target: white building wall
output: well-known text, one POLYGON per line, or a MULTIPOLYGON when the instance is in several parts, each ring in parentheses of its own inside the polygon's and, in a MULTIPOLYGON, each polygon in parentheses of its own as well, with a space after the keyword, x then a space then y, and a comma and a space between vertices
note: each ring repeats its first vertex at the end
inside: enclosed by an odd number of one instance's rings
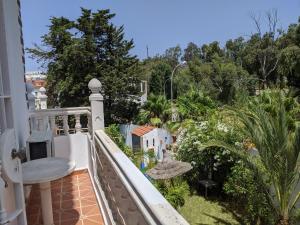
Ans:
MULTIPOLYGON (((26 146, 26 140, 29 135, 28 110, 27 106, 25 82, 24 79, 25 74, 24 63, 24 54, 20 10, 18 0, 0 0, 0 59, 2 76, 6 78, 2 82, 6 89, 5 94, 9 96, 6 103, 5 109, 7 110, 6 114, 7 128, 14 128, 16 133, 16 142, 17 148, 24 147, 26 146)), ((22 184, 14 184, 8 181, 8 187, 4 189, 5 203, 4 207, 9 214, 18 208, 22 208, 24 209, 23 213, 19 216, 17 221, 9 223, 9 225, 15 225, 13 224, 21 225, 25 224, 25 217, 26 219, 23 195, 23 189, 22 184)))
POLYGON ((172 137, 170 133, 167 130, 159 128, 156 128, 154 129, 148 133, 142 136, 142 143, 143 149, 146 153, 149 149, 153 148, 155 152, 155 155, 158 160, 161 160, 163 156, 162 151, 164 148, 165 150, 167 145, 172 143, 172 137), (148 147, 147 144, 147 140, 148 142, 148 147), (153 141, 154 139, 154 143, 153 145, 153 141))
POLYGON ((5 32, 1 32, 3 36, 1 38, 6 44, 1 43, 1 49, 0 47, 1 55, 1 61, 3 73, 7 74, 9 78, 9 86, 12 105, 12 114, 7 115, 12 117, 13 127, 16 131, 18 140, 19 147, 26 147, 26 139, 28 138, 29 134, 28 112, 26 96, 26 89, 24 79, 25 73, 24 69, 23 56, 23 46, 21 42, 22 36, 21 31, 21 27, 18 20, 19 16, 19 8, 17 0, 0 0, 2 4, 3 10, 1 20, 5 21, 4 22, 4 26, 5 32))
POLYGON ((132 132, 136 127, 137 129, 138 125, 130 124, 121 124, 120 127, 120 132, 124 138, 125 140, 125 144, 131 148, 132 148, 132 132))

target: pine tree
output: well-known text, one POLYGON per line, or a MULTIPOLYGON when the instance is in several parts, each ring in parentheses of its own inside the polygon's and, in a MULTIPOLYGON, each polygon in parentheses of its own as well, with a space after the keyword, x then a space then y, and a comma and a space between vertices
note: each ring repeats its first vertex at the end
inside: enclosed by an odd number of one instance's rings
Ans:
POLYGON ((35 45, 35 47, 28 50, 32 57, 44 63, 48 75, 47 82, 47 86, 50 103, 52 106, 71 107, 89 105, 88 99, 89 93, 87 86, 90 79, 94 78, 98 78, 101 82, 103 86, 101 91, 104 97, 105 117, 106 124, 113 122, 128 122, 137 112, 136 96, 139 94, 139 84, 140 80, 139 75, 138 59, 130 54, 130 50, 134 47, 133 40, 126 40, 124 37, 124 26, 117 27, 111 23, 111 19, 116 15, 107 10, 99 10, 96 12, 82 8, 82 14, 78 19, 73 21, 63 17, 55 17, 51 18, 51 24, 49 28, 49 32, 42 37, 42 47, 35 45))

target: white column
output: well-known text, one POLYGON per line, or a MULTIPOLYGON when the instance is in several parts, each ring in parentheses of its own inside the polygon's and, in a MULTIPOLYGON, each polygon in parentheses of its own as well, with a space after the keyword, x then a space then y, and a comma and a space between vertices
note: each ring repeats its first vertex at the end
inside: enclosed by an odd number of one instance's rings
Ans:
POLYGON ((103 97, 100 92, 102 86, 100 81, 94 78, 89 82, 88 86, 92 93, 91 94, 89 97, 90 102, 91 106, 92 124, 92 131, 94 132, 95 130, 104 129, 104 116, 103 101, 103 97))
POLYGON ((50 182, 43 182, 45 183, 40 183, 41 201, 41 205, 43 222, 44 225, 54 225, 53 218, 52 202, 51 197, 51 187, 50 182))

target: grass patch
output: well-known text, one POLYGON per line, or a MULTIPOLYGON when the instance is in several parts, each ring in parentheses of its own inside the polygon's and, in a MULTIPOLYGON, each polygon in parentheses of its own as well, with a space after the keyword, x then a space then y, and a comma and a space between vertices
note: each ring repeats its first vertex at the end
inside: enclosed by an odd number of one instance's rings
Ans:
POLYGON ((226 205, 221 203, 217 201, 213 201, 207 200, 200 196, 194 195, 185 197, 185 205, 178 209, 179 213, 192 225, 210 225, 214 224, 233 225, 240 225, 239 219, 239 215, 237 215, 229 210, 226 205))

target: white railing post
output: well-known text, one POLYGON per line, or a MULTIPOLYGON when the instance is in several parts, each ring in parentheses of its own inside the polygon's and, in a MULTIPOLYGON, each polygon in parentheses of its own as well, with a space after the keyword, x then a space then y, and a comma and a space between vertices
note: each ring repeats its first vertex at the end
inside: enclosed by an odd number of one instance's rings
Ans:
POLYGON ((104 129, 104 116, 103 101, 103 97, 100 92, 102 86, 100 81, 95 78, 94 78, 89 82, 88 86, 92 93, 91 94, 89 97, 90 102, 91 106, 91 120, 92 132, 94 136, 94 131, 101 129, 104 129))
POLYGON ((63 115, 63 127, 64 133, 65 135, 69 135, 69 130, 68 119, 68 115, 63 115))
POLYGON ((50 118, 50 127, 52 131, 53 136, 56 136, 57 134, 56 128, 57 129, 55 118, 56 119, 55 115, 51 115, 50 118))
POLYGON ((82 126, 81 125, 80 118, 80 114, 75 114, 75 131, 76 133, 80 133, 81 131, 82 126))

